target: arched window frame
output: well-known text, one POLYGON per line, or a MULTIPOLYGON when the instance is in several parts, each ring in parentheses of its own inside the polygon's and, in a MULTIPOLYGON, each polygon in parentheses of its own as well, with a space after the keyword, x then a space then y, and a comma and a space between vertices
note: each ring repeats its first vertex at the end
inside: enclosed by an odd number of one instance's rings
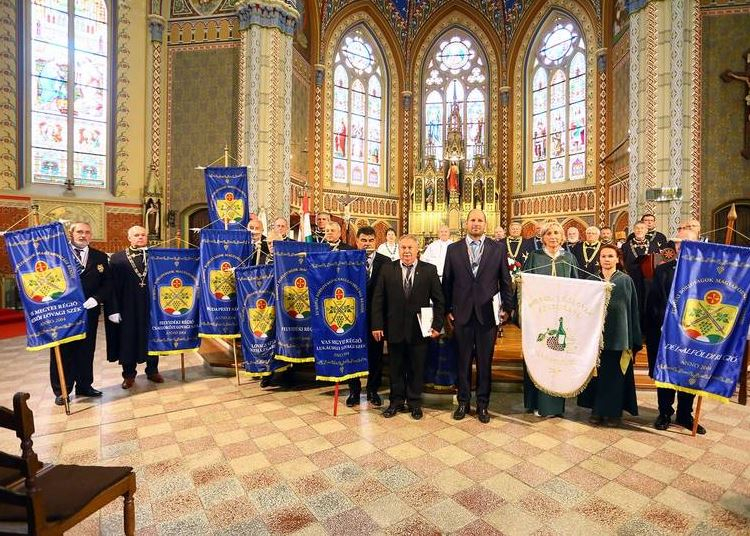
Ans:
POLYGON ((526 96, 525 123, 526 127, 524 139, 527 187, 541 187, 548 185, 574 184, 585 181, 588 174, 587 145, 594 125, 589 123, 587 88, 591 74, 587 70, 590 51, 583 31, 577 20, 567 14, 555 11, 549 15, 541 25, 528 50, 525 65, 525 78, 526 96), (553 43, 555 32, 569 30, 571 37, 569 47, 553 43))
POLYGON ((489 154, 489 121, 491 104, 490 93, 490 70, 487 55, 479 41, 470 31, 458 26, 453 26, 445 30, 433 41, 425 55, 420 74, 420 82, 422 97, 421 143, 420 154, 423 161, 436 160, 439 167, 444 160, 442 150, 447 131, 447 124, 453 102, 454 88, 462 123, 466 166, 471 167, 475 161, 474 157, 487 158, 489 154), (455 42, 464 42, 469 55, 459 68, 452 69, 442 61, 446 47, 455 42), (435 122, 438 102, 441 113, 438 121, 435 122), (472 103, 476 103, 471 114, 472 103))
POLYGON ((112 0, 101 0, 104 10, 102 20, 93 20, 83 11, 80 0, 24 0, 19 7, 21 25, 19 85, 19 93, 24 96, 21 107, 22 129, 21 179, 19 185, 41 191, 62 185, 87 188, 90 195, 97 196, 97 192, 110 193, 114 192, 116 163, 114 157, 116 114, 116 19, 116 3, 112 0), (37 28, 34 9, 50 8, 67 17, 67 43, 64 47, 69 69, 66 81, 65 126, 65 145, 57 148, 66 153, 66 173, 56 177, 51 175, 46 179, 34 180, 35 174, 44 169, 37 152, 50 147, 42 137, 42 121, 36 114, 54 112, 37 105, 39 72, 35 67, 36 50, 34 41, 44 43, 35 37, 41 33, 37 28), (74 112, 67 112, 68 95, 82 95, 84 90, 105 92, 102 98, 92 100, 103 104, 99 116, 83 115, 77 120, 74 112), (105 58, 99 86, 91 85, 76 77, 75 58, 91 61, 97 56, 105 58), (86 40, 79 35, 101 23, 107 26, 104 30, 106 42, 86 40), (76 167, 76 155, 94 155, 93 159, 81 158, 80 165, 76 167), (94 129, 98 124, 104 125, 104 135, 94 129), (95 158, 100 165, 97 169, 92 166, 95 158), (96 180, 95 171, 102 179, 96 180), (101 154, 95 152, 98 148, 101 154))
POLYGON ((390 77, 384 53, 377 39, 364 23, 358 23, 344 32, 336 44, 333 53, 331 94, 332 110, 330 137, 331 184, 382 193, 388 191, 388 148, 390 139, 389 122, 390 77), (371 59, 359 62, 359 52, 371 59), (354 113, 359 109, 363 113, 354 113))

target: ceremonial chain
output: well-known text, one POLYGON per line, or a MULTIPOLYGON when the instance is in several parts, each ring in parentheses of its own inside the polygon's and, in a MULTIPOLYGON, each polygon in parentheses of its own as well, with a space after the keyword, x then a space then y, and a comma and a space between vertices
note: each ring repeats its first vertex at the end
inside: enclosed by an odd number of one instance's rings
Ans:
POLYGON ((145 281, 147 274, 147 264, 145 258, 145 254, 142 250, 141 253, 143 255, 144 267, 143 272, 140 272, 137 268, 133 259, 136 255, 130 253, 130 248, 126 252, 126 256, 133 270, 136 275, 140 280, 139 287, 145 287, 146 285, 145 281))
POLYGON ((506 242, 508 251, 513 259, 517 259, 522 243, 523 242, 521 238, 518 238, 518 243, 514 252, 511 248, 511 243, 510 245, 511 240, 510 238, 506 238, 506 242))
POLYGON ((630 245, 631 249, 632 252, 635 257, 639 257, 640 256, 635 250, 636 246, 638 248, 645 248, 646 252, 648 251, 649 240, 643 240, 639 241, 638 242, 636 238, 634 238, 630 245))
POLYGON ((583 255, 585 263, 587 266, 596 255, 600 248, 600 245, 598 241, 594 245, 590 245, 591 247, 596 246, 590 258, 587 254, 587 249, 588 243, 584 243, 583 250, 583 255))
POLYGON ((394 244, 394 248, 392 252, 387 242, 385 242, 386 249, 391 257, 392 257, 395 255, 398 248, 398 244, 394 244))

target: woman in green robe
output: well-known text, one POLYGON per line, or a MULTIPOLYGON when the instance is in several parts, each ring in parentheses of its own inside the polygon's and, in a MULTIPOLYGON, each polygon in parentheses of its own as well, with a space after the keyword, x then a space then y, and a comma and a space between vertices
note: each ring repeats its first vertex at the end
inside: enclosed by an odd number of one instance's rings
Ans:
POLYGON ((602 350, 597 374, 578 398, 578 406, 593 409, 590 421, 594 424, 605 424, 609 426, 620 426, 623 409, 633 415, 638 415, 638 410, 633 368, 634 355, 642 348, 637 292, 633 280, 625 273, 617 268, 622 268, 622 252, 613 245, 602 245, 599 254, 601 273, 604 280, 613 284, 605 319, 602 350))
MULTIPOLYGON (((578 264, 574 255, 562 248, 565 236, 562 226, 556 222, 551 222, 542 231, 542 249, 530 253, 524 264, 523 271, 531 273, 559 277, 578 278, 578 264)), ((530 378, 524 362, 524 405, 527 411, 533 412, 538 416, 562 416, 565 408, 565 398, 549 395, 539 390, 530 378)), ((521 301, 523 298, 523 291, 521 287, 521 301)))

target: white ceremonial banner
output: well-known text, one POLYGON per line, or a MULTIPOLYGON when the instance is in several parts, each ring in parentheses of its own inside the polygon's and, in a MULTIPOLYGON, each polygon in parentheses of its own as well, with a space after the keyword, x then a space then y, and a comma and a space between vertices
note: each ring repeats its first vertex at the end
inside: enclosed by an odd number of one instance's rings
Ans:
POLYGON ((598 360, 605 316, 606 300, 609 284, 604 282, 522 273, 520 291, 522 342, 522 350, 528 373, 535 385, 545 393, 555 396, 571 397, 577 395, 586 387, 598 360))

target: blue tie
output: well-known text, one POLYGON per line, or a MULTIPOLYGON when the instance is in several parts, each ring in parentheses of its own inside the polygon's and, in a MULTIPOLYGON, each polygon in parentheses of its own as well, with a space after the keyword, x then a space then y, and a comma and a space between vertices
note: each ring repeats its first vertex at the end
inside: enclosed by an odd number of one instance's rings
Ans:
POLYGON ((480 242, 475 240, 470 242, 471 252, 471 266, 473 275, 476 276, 478 270, 479 260, 478 256, 479 254, 479 250, 480 242))

